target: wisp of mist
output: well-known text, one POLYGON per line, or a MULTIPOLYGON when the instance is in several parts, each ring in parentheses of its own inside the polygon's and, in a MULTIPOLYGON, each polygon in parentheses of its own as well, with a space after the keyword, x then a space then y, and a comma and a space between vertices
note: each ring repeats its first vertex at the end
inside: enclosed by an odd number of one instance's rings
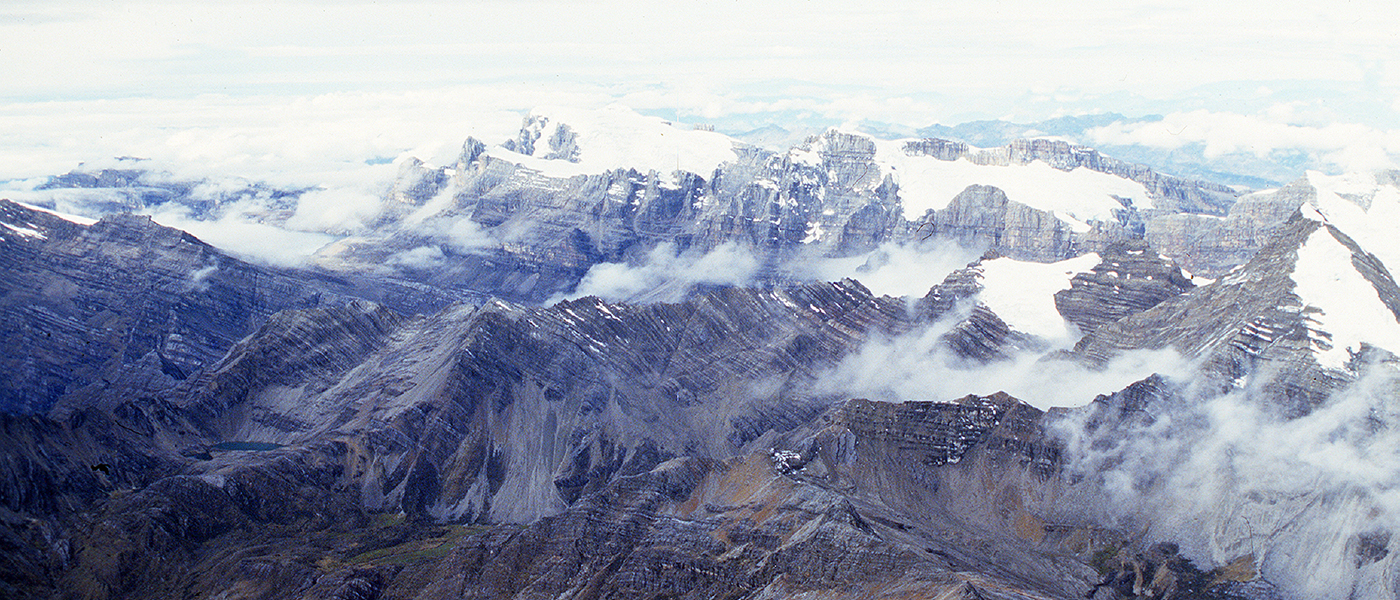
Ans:
POLYGON ((1400 374, 1391 364, 1372 364, 1354 382, 1302 417, 1283 418, 1266 391, 1267 376, 1259 374, 1224 394, 1201 393, 1211 386, 1184 385, 1180 400, 1153 408, 1154 422, 1115 434, 1116 443, 1105 448, 1083 435, 1083 425, 1072 421, 1061 425, 1075 469, 1100 483, 1106 497, 1099 504, 1126 530, 1145 530, 1150 539, 1177 541, 1188 556, 1207 564, 1219 564, 1252 554, 1264 575, 1283 589, 1303 598, 1395 597, 1398 563, 1389 545, 1400 522, 1400 374))

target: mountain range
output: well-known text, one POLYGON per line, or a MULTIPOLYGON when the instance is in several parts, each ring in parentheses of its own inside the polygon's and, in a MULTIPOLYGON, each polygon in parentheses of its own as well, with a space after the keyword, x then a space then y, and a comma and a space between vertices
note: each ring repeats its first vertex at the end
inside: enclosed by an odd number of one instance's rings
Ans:
POLYGON ((0 200, 0 410, 0 590, 16 598, 1390 598, 1400 570, 1388 547, 1395 527, 1396 355, 1400 350, 1400 290, 1387 266, 1400 263, 1390 224, 1400 207, 1400 172, 1307 176, 1261 192, 1173 176, 1059 140, 1017 139, 987 149, 936 137, 890 140, 833 128, 780 151, 612 107, 598 111, 545 108, 527 114, 517 137, 496 145, 469 138, 452 165, 404 158, 373 219, 324 246, 301 266, 273 266, 222 250, 134 212, 162 204, 200 204, 210 220, 232 203, 265 202, 267 225, 286 228, 300 191, 241 194, 225 203, 137 170, 56 175, 50 188, 120 191, 98 221, 0 200), (886 295, 890 277, 919 292, 886 295))

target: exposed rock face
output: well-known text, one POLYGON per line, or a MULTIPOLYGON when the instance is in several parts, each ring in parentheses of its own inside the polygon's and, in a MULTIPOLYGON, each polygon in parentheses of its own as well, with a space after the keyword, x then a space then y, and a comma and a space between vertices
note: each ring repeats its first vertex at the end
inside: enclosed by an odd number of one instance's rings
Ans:
MULTIPOLYGON (((365 516, 356 503, 353 444, 323 443, 265 453, 229 453, 101 504, 94 526, 76 536, 66 566, 55 571, 58 586, 82 598, 164 597, 177 592, 200 597, 488 598, 573 597, 771 598, 817 593, 834 598, 861 598, 888 594, 996 598, 1078 597, 1123 570, 1110 566, 1103 577, 1090 564, 1095 556, 1132 556, 1137 542, 1123 534, 1068 520, 1058 444, 1041 429, 1045 414, 1002 394, 943 403, 890 404, 858 400, 845 402, 778 440, 778 446, 729 459, 677 458, 616 478, 581 496, 561 513, 524 526, 464 529, 365 516)), ((1176 558, 1177 571, 1204 576, 1190 592, 1158 598, 1272 598, 1267 582, 1251 580, 1259 595, 1231 596, 1232 587, 1176 558)))
MULTIPOLYGON (((760 284, 787 282, 782 262, 803 248, 831 256, 849 256, 873 250, 882 243, 944 238, 1019 259, 1052 262, 1099 250, 1114 242, 1141 236, 1148 221, 1177 214, 1224 215, 1236 196, 1229 188, 1160 175, 1149 169, 1104 157, 1091 149, 1043 140, 1020 140, 1005 147, 983 151, 938 139, 907 142, 900 150, 907 156, 1017 168, 1039 161, 1066 172, 1083 169, 1142 185, 1153 205, 1134 206, 1130 200, 1110 218, 1076 226, 1049 210, 1031 207, 990 186, 971 185, 943 208, 924 214, 905 214, 909 195, 870 137, 831 130, 783 153, 740 145, 712 173, 662 172, 614 168, 600 173, 557 175, 525 166, 519 158, 469 138, 457 163, 439 171, 414 161, 405 162, 378 229, 358 239, 349 239, 322 253, 321 265, 341 272, 397 264, 405 276, 435 285, 489 293, 517 301, 537 302, 571 290, 596 263, 636 261, 662 242, 701 254, 725 244, 738 244, 761 258, 760 284), (398 258, 416 250, 442 256, 431 265, 407 267, 398 258), (466 228, 475 232, 466 246, 460 233, 466 228)), ((579 162, 578 132, 543 115, 532 115, 506 148, 539 160, 570 164, 579 162)), ((1222 254, 1226 269, 1248 256, 1222 254)))
POLYGON ((917 229, 922 235, 955 240, 968 247, 987 247, 1004 251, 1013 258, 1043 262, 1051 262, 1078 255, 1077 239, 1066 223, 1048 212, 1039 210, 1008 200, 1004 192, 994 187, 975 185, 964 190, 943 210, 935 211, 919 223, 917 229))
POLYGON ((1354 376, 1355 370, 1326 368, 1318 362, 1317 353, 1332 349, 1331 334, 1320 334, 1311 316, 1320 313, 1297 296, 1294 274, 1301 247, 1316 234, 1347 247, 1352 254, 1352 265, 1337 265, 1341 269, 1351 267, 1367 279, 1393 314, 1400 314, 1400 291, 1388 273, 1381 271, 1370 257, 1339 229, 1295 214, 1275 239, 1255 255, 1250 262, 1210 285, 1094 330, 1080 341, 1075 350, 1091 361, 1102 363, 1126 349, 1141 348, 1151 349, 1172 348, 1187 356, 1206 358, 1204 371, 1224 389, 1241 376, 1267 368, 1272 375, 1268 397, 1277 402, 1284 415, 1295 416, 1306 413, 1354 376))
MULTIPOLYGON (((571 595, 579 597, 790 597, 805 593, 854 598, 896 593, 1001 598, 1072 597, 1100 581, 1089 560, 1105 548, 1130 548, 1134 540, 1083 521, 1061 476, 1059 444, 1043 430, 1044 413, 1003 395, 947 403, 803 402, 801 380, 871 335, 897 333, 911 325, 901 305, 849 282, 770 291, 718 289, 679 305, 615 306, 588 298, 543 309, 500 303, 455 306, 431 317, 407 318, 366 302, 278 314, 216 365, 158 399, 127 405, 124 421, 103 427, 161 440, 159 448, 233 440, 290 443, 277 450, 216 452, 207 460, 172 455, 134 477, 127 461, 110 464, 123 479, 107 481, 93 471, 86 496, 56 488, 57 497, 96 503, 91 527, 60 519, 49 544, 26 540, 19 526, 5 528, 25 565, 50 565, 42 578, 9 584, 28 596, 59 589, 87 598, 164 597, 177 592, 201 597, 498 598, 571 595), (438 520, 528 523, 482 530, 431 524, 438 520), (366 511, 404 512, 408 523, 384 527, 366 511)), ((69 422, 70 435, 90 435, 92 424, 69 422)), ((31 514, 40 509, 28 499, 14 505, 31 514)))
MULTIPOLYGON (((164 440, 162 447, 230 439, 299 442, 299 450, 216 455, 209 463, 171 456, 130 496, 106 503, 100 526, 77 537, 71 567, 51 576, 59 586, 97 598, 186 588, 217 589, 253 585, 243 569, 255 568, 228 547, 261 527, 315 538, 334 535, 362 509, 402 511, 411 516, 529 523, 608 490, 676 455, 729 457, 762 436, 799 427, 821 411, 824 404, 804 405, 791 395, 808 372, 832 363, 867 334, 896 332, 906 326, 901 305, 848 282, 777 291, 717 290, 684 305, 619 306, 586 299, 543 310, 498 303, 482 307, 458 306, 435 316, 408 320, 365 303, 279 314, 214 367, 169 393, 183 408, 152 400, 126 409, 147 424, 121 428, 164 440)), ((817 513, 858 534, 885 559, 826 574, 818 583, 844 586, 871 576, 884 581, 886 567, 927 561, 908 551, 884 547, 847 516, 839 497, 828 494, 782 520, 792 533, 817 513)), ((822 536, 784 552, 798 574, 820 566, 841 544, 822 536)), ((378 572, 337 575, 344 593, 375 591, 393 576, 378 572)), ((273 561, 256 567, 264 580, 305 583, 308 571, 273 561)), ((716 529, 752 511, 727 510, 709 520, 716 529)), ((654 581, 617 581, 604 588, 617 594, 654 581)), ((93 496, 120 485, 93 475, 93 496)), ((604 545, 600 565, 612 564, 615 547, 604 545)), ((810 586, 814 583, 791 576, 778 586, 810 586)), ((769 585, 773 573, 741 576, 769 585)), ((23 497, 15 507, 32 512, 39 509, 23 497)), ((722 578, 708 584, 715 590, 734 583, 722 578)), ((113 460, 112 469, 124 474, 130 465, 113 460)), ((55 495, 75 499, 70 488, 55 495)))
POLYGON ((1076 274, 1071 281, 1071 288, 1055 293, 1056 308, 1063 316, 1086 333, 1153 307, 1165 300, 1181 295, 1195 287, 1172 261, 1159 255, 1142 239, 1113 244, 1101 252, 1102 262, 1093 268, 1093 272, 1076 274))
POLYGON ((85 227, 45 213, 0 200, 0 221, 30 233, 6 229, 0 236, 0 346, 7 349, 0 361, 0 411, 42 413, 60 402, 60 411, 99 403, 105 407, 173 385, 219 359, 239 339, 252 332, 272 314, 283 309, 343 303, 356 296, 376 297, 403 310, 431 309, 446 303, 438 291, 386 281, 373 283, 261 268, 229 257, 184 232, 154 224, 145 216, 116 215, 85 227))
MULTIPOLYGON (((794 164, 775 153, 749 148, 738 149, 734 161, 712 174, 642 172, 626 169, 556 179, 486 153, 484 144, 469 138, 454 171, 452 204, 425 215, 430 219, 386 226, 376 235, 346 241, 326 253, 322 265, 336 270, 391 263, 393 257, 418 247, 440 248, 446 257, 441 264, 407 274, 438 285, 488 292, 504 298, 536 302, 571 290, 592 265, 643 256, 659 243, 670 242, 679 249, 705 252, 726 243, 737 243, 764 256, 778 256, 798 246, 814 231, 830 232, 826 241, 843 252, 865 252, 903 229, 893 184, 879 178, 871 160, 875 149, 867 138, 833 134, 821 152, 823 165, 794 164), (448 233, 465 221, 483 230, 480 248, 461 248, 461 239, 448 233)), ((416 206, 427 206, 430 194, 413 195, 416 206)))
MULTIPOLYGON (((0 557, 0 595, 17 598, 46 597, 62 587, 59 582, 75 565, 75 553, 83 546, 74 536, 86 525, 84 516, 116 490, 142 489, 176 472, 189 460, 178 456, 179 436, 162 435, 167 423, 125 404, 110 413, 93 408, 77 411, 60 423, 38 415, 0 415, 0 557)), ((187 507, 198 512, 204 507, 187 507)))
MULTIPOLYGON (((1260 574, 1282 558, 1238 556, 1236 538, 1214 571, 1201 571, 1141 527, 1108 519, 1105 476, 1076 470, 1069 453, 1086 449, 1108 458, 1192 407, 1178 383, 1151 376, 1080 409, 1043 412, 1005 395, 898 404, 830 397, 812 381, 866 341, 900 337, 940 320, 951 327, 938 343, 969 364, 1006 358, 1038 343, 976 301, 983 288, 978 263, 950 275, 910 310, 851 281, 744 289, 710 286, 675 304, 621 305, 589 297, 549 306, 450 295, 440 289, 483 289, 530 301, 558 292, 597 262, 633 256, 663 241, 701 250, 735 239, 767 252, 762 278, 784 281, 774 259, 806 242, 840 255, 923 234, 903 217, 898 179, 871 168, 878 148, 866 137, 830 132, 788 156, 741 148, 734 162, 706 175, 621 171, 559 179, 521 167, 469 141, 452 173, 409 161, 383 224, 392 236, 342 245, 349 263, 372 255, 385 265, 406 249, 438 247, 443 262, 418 274, 420 283, 260 269, 227 258, 189 237, 129 216, 85 226, 0 203, 6 346, 16 348, 5 390, 61 381, 54 416, 0 416, 0 595, 17 597, 476 598, 736 598, 909 596, 983 598, 1278 598, 1260 574), (97 350, 73 352, 80 339, 105 340, 97 350)), ((1158 190, 1158 213, 1125 204, 1120 220, 1083 229, 978 185, 922 219, 947 235, 1041 261, 1097 249, 1104 260, 1054 298, 1061 314, 1088 333, 1073 354, 1099 365, 1133 349, 1172 348, 1204 362, 1208 386, 1233 391, 1241 375, 1267 372, 1268 415, 1303 416, 1372 361, 1385 367, 1388 355, 1364 344, 1341 366, 1334 351, 1353 347, 1307 294, 1299 266, 1320 243, 1342 248, 1340 262, 1391 315, 1400 315, 1400 289, 1380 259, 1336 225, 1304 217, 1270 225, 1287 201, 1250 196, 1220 217, 1228 198, 1052 143, 982 154, 930 140, 909 150, 967 161, 1045 161, 1060 169, 1105 169, 1158 190), (1213 284, 1194 289, 1171 260, 1131 237, 1175 210, 1197 210, 1226 225, 1257 209, 1258 221, 1242 228, 1273 240, 1255 254, 1247 240, 1211 261, 1251 260, 1213 284)), ((1395 561, 1388 528, 1348 536, 1344 555, 1369 577, 1357 590, 1387 590, 1395 561)), ((515 141, 534 158, 576 164, 587 150, 576 130, 551 124, 515 141)), ((1240 514, 1282 514, 1267 497, 1240 514)))
POLYGON ((458 551, 442 565, 455 575, 423 590, 417 598, 463 597, 488 598, 554 596, 576 589, 582 598, 666 597, 687 598, 774 598, 814 594, 834 598, 858 598, 902 593, 938 597, 1025 598, 1036 592, 1001 578, 950 565, 944 554, 909 544, 899 522, 865 512, 836 491, 778 475, 760 454, 712 466, 674 461, 585 500, 561 516, 542 521, 502 544, 488 537, 458 551), (527 556, 560 556, 556 561, 529 561, 527 556), (604 525, 619 522, 629 524, 621 528, 604 525))
POLYGON ((978 296, 984 289, 982 282, 982 262, 999 258, 994 252, 989 252, 964 268, 954 271, 915 303, 913 309, 918 318, 927 323, 954 319, 948 331, 939 337, 959 357, 985 362, 1008 358, 1020 350, 1033 349, 1043 345, 1034 336, 1014 330, 1003 320, 984 304, 978 301, 978 296))
POLYGON ((442 169, 430 167, 417 158, 410 158, 400 164, 397 176, 387 196, 384 208, 380 216, 380 223, 398 220, 406 217, 441 192, 450 182, 450 174, 442 169))
POLYGON ((1234 267, 1246 262, 1263 246, 1277 236, 1293 213, 1316 194, 1316 190, 1304 181, 1298 181, 1277 190, 1243 196, 1233 205, 1225 217, 1181 213, 1160 216, 1147 222, 1144 235, 1151 245, 1193 273, 1216 279, 1234 267))
MULTIPOLYGON (((1258 246, 1249 236, 1276 224, 1264 215, 1221 220, 1237 195, 1227 187, 1163 175, 1145 167, 1109 158, 1091 149, 1050 140, 1016 140, 1006 146, 982 150, 935 138, 894 143, 830 129, 782 153, 739 144, 716 164, 681 167, 685 157, 677 156, 674 170, 649 156, 620 158, 604 167, 580 160, 601 137, 623 148, 634 145, 627 131, 582 131, 552 114, 530 114, 515 138, 496 148, 469 138, 454 165, 432 166, 407 158, 368 229, 320 251, 319 265, 352 278, 369 272, 472 295, 536 303, 570 293, 590 268, 601 263, 636 262, 662 242, 699 254, 730 243, 754 253, 762 265, 756 284, 790 284, 793 274, 783 267, 794 255, 853 256, 889 243, 943 238, 1024 260, 1052 262, 1099 250, 1114 242, 1148 234, 1155 246, 1195 272, 1213 276, 1243 262, 1258 246), (949 175, 970 184, 965 190, 942 191, 946 198, 922 198, 928 192, 901 179, 915 176, 893 167, 907 158, 1019 172, 1029 165, 1048 165, 1072 180, 1087 173, 1129 184, 1147 197, 1116 197, 1123 207, 1081 222, 983 184, 1002 175, 949 175), (943 208, 919 215, 912 207, 930 202, 943 208), (588 164, 588 169, 551 167, 588 164)), ((218 198, 195 182, 171 182, 145 171, 138 160, 130 168, 75 172, 54 178, 46 187, 86 188, 110 194, 114 200, 93 199, 90 212, 131 212, 170 202, 188 209, 195 218, 216 218, 243 199, 266 205, 264 223, 285 226, 304 190, 277 190, 255 184, 218 198)), ((1079 191, 1104 200, 1107 192, 1079 191)))
POLYGON ((563 512, 511 535, 482 535, 461 546, 438 567, 452 574, 421 589, 415 597, 521 598, 577 593, 579 597, 771 598, 811 594, 833 598, 859 598, 894 594, 978 598, 1080 597, 1115 593, 1123 571, 1147 575, 1128 584, 1159 598, 1279 598, 1272 585, 1234 565, 1203 574, 1164 545, 1141 549, 1121 533, 1048 518, 1067 501, 1057 445, 1040 429, 1046 415, 1004 395, 965 398, 955 403, 908 403, 900 405, 856 400, 839 405, 773 450, 771 464, 758 454, 721 463, 678 458, 646 474, 621 480, 563 512))
POLYGON ((1255 579, 1251 560, 1247 557, 1224 568, 1208 573, 1200 571, 1179 555, 1175 543, 1158 543, 1142 552, 1127 556, 1116 557, 1117 565, 1108 569, 1102 580, 1092 588, 1086 597, 1096 600, 1107 600, 1145 597, 1166 599, 1209 598, 1231 599, 1238 598, 1270 600, 1283 598, 1278 591, 1264 582, 1255 579))
POLYGON ((325 317, 303 313, 280 319, 234 349, 226 360, 173 394, 226 438, 291 443, 329 436, 352 439, 364 457, 362 495, 369 508, 429 514, 442 518, 526 523, 556 511, 620 473, 642 471, 671 455, 727 456, 768 430, 796 427, 822 408, 797 394, 814 372, 834 362, 867 335, 906 328, 902 306, 892 300, 872 298, 860 285, 849 282, 775 291, 718 290, 685 304, 640 307, 605 304, 591 297, 542 310, 501 303, 453 307, 436 316, 405 321, 375 309, 326 322, 325 317))
MULTIPOLYGON (((700 569, 740 545, 738 562, 723 562, 717 576, 672 584, 686 594, 706 594, 735 585, 752 592, 787 596, 803 590, 838 589, 851 596, 882 589, 961 590, 988 587, 1066 585, 1060 580, 1010 574, 987 555, 955 566, 922 547, 961 557, 952 545, 899 546, 882 534, 899 527, 873 524, 839 490, 784 483, 767 459, 767 441, 804 427, 827 408, 829 400, 802 392, 810 378, 873 335, 896 335, 915 325, 899 300, 875 297, 854 281, 771 290, 715 289, 681 305, 617 306, 589 298, 540 309, 501 302, 455 305, 433 316, 407 317, 379 305, 359 301, 277 313, 216 363, 143 398, 113 407, 115 417, 78 411, 61 423, 33 417, 7 428, 5 502, 12 512, 45 517, 37 539, 18 521, 6 526, 6 541, 25 571, 44 575, 8 583, 27 594, 62 588, 94 599, 198 589, 262 597, 291 589, 349 597, 375 595, 398 585, 433 593, 417 575, 355 567, 326 573, 302 548, 325 547, 370 511, 402 512, 414 521, 532 523, 529 537, 485 538, 458 546, 488 548, 491 556, 531 556, 579 533, 579 522, 610 538, 579 563, 532 575, 540 589, 567 589, 590 577, 599 593, 624 594, 657 586, 683 555, 700 569), (796 494, 769 524, 746 494, 724 509, 714 500, 685 503, 755 477, 771 477, 781 494, 796 494), (665 485, 698 485, 607 513, 598 499, 646 495, 627 487, 658 467, 699 473, 665 485), (292 446, 264 453, 218 450, 219 442, 266 442, 292 446), (637 523, 653 511, 688 515, 628 529, 589 523, 637 523), (270 535, 285 536, 254 560, 236 548, 267 543, 270 535), (828 558, 853 547, 866 549, 833 571, 828 558), (95 505, 95 526, 82 526, 73 507, 95 505), (616 568, 620 548, 634 548, 633 567, 616 568)), ((932 468, 964 462, 981 434, 1007 423, 1005 406, 969 400, 966 408, 918 415, 865 413, 850 404, 837 421, 874 441, 885 428, 908 429, 932 468)), ((394 544, 420 543, 425 530, 414 529, 394 544)), ((195 252, 206 247, 177 236, 195 252)))

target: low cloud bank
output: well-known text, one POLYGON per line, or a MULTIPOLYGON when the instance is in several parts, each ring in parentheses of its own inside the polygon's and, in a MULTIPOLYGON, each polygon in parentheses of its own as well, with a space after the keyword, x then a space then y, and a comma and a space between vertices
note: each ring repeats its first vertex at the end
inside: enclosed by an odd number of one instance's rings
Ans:
MULTIPOLYGON (((1361 124, 1342 122, 1331 115, 1324 117, 1310 116, 1305 107, 1284 102, 1254 115, 1200 110, 1167 114, 1160 122, 1120 122, 1086 131, 1087 143, 1112 146, 1138 145, 1175 151, 1198 145, 1206 162, 1233 154, 1248 154, 1263 159, 1276 159, 1282 163, 1300 163, 1306 168, 1333 172, 1363 172, 1400 166, 1400 130, 1378 128, 1361 124)), ((1303 172, 1296 172, 1291 176, 1300 177, 1303 172)))
POLYGON ((339 238, 328 234, 296 231, 259 222, 240 212, 232 212, 217 220, 202 220, 191 218, 186 208, 167 204, 151 214, 152 219, 159 224, 187 231, 202 240, 236 257, 253 262, 283 267, 303 267, 316 251, 339 238))
MULTIPOLYGON (((748 247, 729 241, 704 254, 692 251, 679 252, 672 243, 662 243, 636 260, 623 263, 601 263, 591 268, 571 294, 554 297, 551 302, 591 295, 610 301, 681 301, 700 285, 722 285, 745 286, 757 285, 763 259, 748 247)), ((906 298, 912 302, 925 295, 951 272, 965 266, 980 256, 981 250, 965 248, 949 240, 916 244, 887 243, 869 252, 848 257, 823 257, 816 248, 800 248, 796 255, 777 261, 776 271, 799 281, 836 281, 847 278, 858 280, 875 294, 906 298)), ((488 236, 479 229, 464 228, 454 224, 449 238, 458 239, 467 246, 479 247, 488 236)))
POLYGON ((1162 375, 1177 395, 1154 403, 1127 423, 1090 433, 1086 429, 1087 412, 1073 413, 1053 428, 1065 441, 1069 480, 1081 481, 1077 509, 1087 519, 1131 532, 1144 532, 1149 540, 1180 543, 1184 553, 1208 569, 1253 554, 1263 574, 1291 597, 1324 599, 1390 598, 1400 581, 1400 397, 1400 372, 1394 363, 1380 361, 1363 368, 1362 375, 1305 416, 1285 419, 1272 374, 1263 369, 1224 392, 1200 377, 1197 364, 1171 350, 1126 352, 1099 370, 1056 358, 1056 348, 1019 352, 1007 360, 985 363, 959 357, 939 339, 967 314, 967 306, 944 320, 899 336, 872 339, 829 370, 818 374, 813 393, 891 401, 945 400, 1004 391, 1039 408, 1082 406, 1154 374, 1162 375))
POLYGON ((300 194, 294 215, 285 222, 288 229, 346 234, 365 230, 368 223, 383 210, 383 200, 381 195, 367 190, 341 188, 337 189, 317 189, 300 194))
POLYGON ((1327 599, 1392 597, 1400 579, 1400 554, 1393 552, 1400 523, 1400 376, 1392 365, 1377 365, 1308 415, 1286 420, 1265 391, 1266 377, 1259 377, 1224 395, 1187 397, 1185 403, 1151 407, 1156 422, 1116 433, 1113 444, 1096 443, 1083 433, 1082 423, 1067 423, 1063 428, 1076 470, 1103 483, 1105 497, 1100 506, 1125 529, 1147 528, 1149 538, 1178 541, 1189 556, 1209 564, 1222 564, 1239 556, 1254 555, 1265 576, 1296 597, 1327 599))
POLYGON ((1041 409, 1082 406, 1101 394, 1117 390, 1153 374, 1186 375, 1192 366, 1178 354, 1171 350, 1127 352, 1101 369, 1090 369, 1074 361, 1053 358, 1060 348, 1052 347, 1016 353, 1010 359, 987 363, 958 356, 941 338, 969 313, 970 305, 939 322, 900 336, 872 339, 828 371, 819 375, 815 390, 821 393, 899 402, 915 400, 947 401, 970 394, 986 395, 1003 391, 1041 409))
POLYGON ((572 295, 552 297, 549 303, 591 295, 610 301, 647 301, 674 302, 682 300, 698 285, 726 285, 741 286, 753 280, 759 268, 759 261, 750 249, 733 242, 725 243, 706 253, 688 251, 679 253, 673 243, 661 243, 635 264, 623 263, 601 263, 591 268, 581 280, 572 295))

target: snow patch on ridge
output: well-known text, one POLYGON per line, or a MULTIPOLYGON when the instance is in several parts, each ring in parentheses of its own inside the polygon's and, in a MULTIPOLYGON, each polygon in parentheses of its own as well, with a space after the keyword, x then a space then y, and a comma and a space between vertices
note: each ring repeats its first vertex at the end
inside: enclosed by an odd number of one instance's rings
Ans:
POLYGON ((1315 330, 1332 335, 1330 339, 1320 335, 1314 336, 1314 345, 1318 350, 1317 359, 1323 367, 1341 370, 1354 352, 1359 351, 1363 342, 1394 352, 1400 352, 1400 323, 1380 299, 1376 290, 1352 265, 1352 252, 1324 228, 1319 228, 1300 246, 1293 276, 1296 286, 1295 291, 1304 304, 1321 310, 1309 316, 1317 323, 1315 330))
POLYGON ((30 227, 26 227, 18 226, 7 223, 0 222, 0 224, 23 237, 33 239, 42 240, 48 238, 45 234, 38 230, 30 227))
POLYGON ((1400 222, 1400 187, 1378 183, 1375 174, 1365 173, 1331 176, 1310 170, 1306 177, 1317 193, 1311 204, 1314 211, 1311 215, 1305 210, 1305 216, 1331 224, 1353 239, 1361 248, 1377 257, 1389 269, 1400 267, 1400 236, 1396 235, 1396 224, 1400 222))
POLYGON ((11 200, 28 209, 46 213, 77 224, 84 225, 91 225, 97 223, 97 219, 61 212, 21 201, 11 200))

